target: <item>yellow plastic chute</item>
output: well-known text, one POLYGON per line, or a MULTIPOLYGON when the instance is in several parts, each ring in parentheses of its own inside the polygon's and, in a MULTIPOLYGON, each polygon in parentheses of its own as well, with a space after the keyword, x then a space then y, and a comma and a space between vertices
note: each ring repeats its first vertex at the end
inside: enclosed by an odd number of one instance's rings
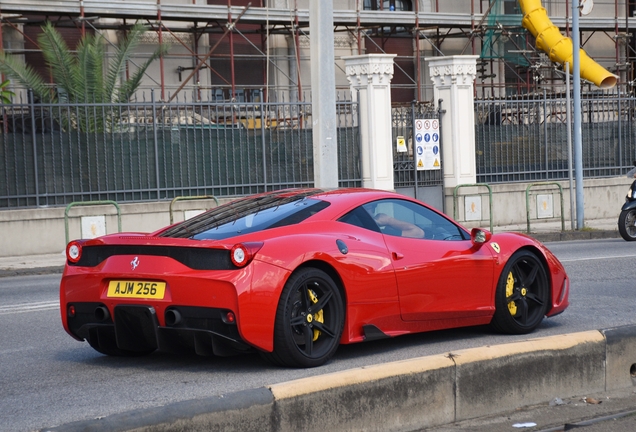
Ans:
MULTIPOLYGON (((551 61, 560 63, 564 66, 567 61, 571 73, 573 68, 573 44, 571 39, 562 35, 558 28, 551 21, 548 17, 546 10, 542 7, 541 0, 518 0, 524 15, 522 22, 522 26, 528 30, 536 39, 536 44, 537 48, 547 53, 551 61)), ((582 48, 580 51, 580 74, 582 78, 592 82, 600 88, 611 88, 616 85, 618 77, 607 70, 589 57, 582 48)))

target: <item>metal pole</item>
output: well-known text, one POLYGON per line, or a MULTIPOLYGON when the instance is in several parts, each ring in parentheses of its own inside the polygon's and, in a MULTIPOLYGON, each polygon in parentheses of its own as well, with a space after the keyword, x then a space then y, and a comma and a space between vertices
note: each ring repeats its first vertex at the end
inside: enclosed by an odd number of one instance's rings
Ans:
MULTIPOLYGON (((164 59, 164 55, 162 54, 159 59, 160 63, 160 72, 161 94, 161 100, 165 102, 165 80, 164 59)), ((157 11, 158 29, 159 27, 158 36, 158 41, 161 46, 163 43, 163 28, 161 12, 161 1, 157 0, 157 11)))
POLYGON ((421 87, 421 59, 419 45, 420 36, 419 19, 419 1, 415 1, 415 15, 416 23, 415 21, 414 40, 414 45, 416 61, 416 85, 417 89, 416 100, 418 101, 422 98, 421 87))
POLYGON ((581 91, 580 68, 580 45, 579 22, 579 0, 572 1, 572 24, 573 60, 573 85, 574 115, 573 134, 574 132, 574 158, 576 193, 576 207, 577 229, 580 230, 584 227, 584 205, 583 182, 582 148, 581 109, 581 91))
MULTIPOLYGON (((444 176, 443 160, 444 156, 442 148, 443 150, 442 136, 443 138, 442 129, 442 117, 446 112, 446 110, 442 108, 443 99, 439 98, 438 101, 438 108, 437 110, 439 122, 439 137, 440 161, 442 161, 440 168, 440 176, 443 182, 444 176)), ((446 214, 446 201, 444 193, 444 187, 442 187, 442 212, 446 214)), ((490 227, 492 232, 492 197, 490 197, 490 202, 491 210, 490 215, 491 219, 491 223, 490 227)))
POLYGON ((567 140, 568 162, 569 193, 570 203, 570 211, 571 229, 574 230, 575 228, 574 195, 572 156, 572 119, 570 90, 570 76, 569 71, 570 69, 569 62, 565 62, 566 80, 566 108, 567 140))
POLYGON ((418 177, 417 162, 417 158, 415 148, 415 118, 416 114, 415 109, 416 100, 412 101, 411 110, 411 140, 413 147, 413 164, 414 186, 414 198, 418 200, 418 177))
MULTIPOLYGON (((231 90, 230 99, 235 101, 236 95, 235 70, 234 54, 233 31, 228 32, 229 39, 230 57, 230 64, 231 86, 231 90)), ((228 0, 228 27, 233 28, 231 8, 231 0, 228 0)))

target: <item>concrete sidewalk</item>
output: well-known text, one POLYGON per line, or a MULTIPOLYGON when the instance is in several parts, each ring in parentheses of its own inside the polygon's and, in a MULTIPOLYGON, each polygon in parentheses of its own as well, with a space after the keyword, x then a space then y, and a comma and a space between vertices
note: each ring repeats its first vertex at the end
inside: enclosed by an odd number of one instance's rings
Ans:
MULTIPOLYGON (((612 219, 586 220, 584 230, 571 230, 570 221, 566 221, 565 231, 561 231, 561 222, 540 223, 535 221, 531 226, 531 236, 542 242, 574 240, 581 240, 607 238, 620 238, 617 226, 617 218, 612 219)), ((60 253, 9 257, 0 257, 0 277, 28 275, 62 273, 65 262, 65 253, 62 249, 60 253)), ((493 232, 498 233, 509 231, 526 233, 527 225, 510 225, 493 227, 493 232)))

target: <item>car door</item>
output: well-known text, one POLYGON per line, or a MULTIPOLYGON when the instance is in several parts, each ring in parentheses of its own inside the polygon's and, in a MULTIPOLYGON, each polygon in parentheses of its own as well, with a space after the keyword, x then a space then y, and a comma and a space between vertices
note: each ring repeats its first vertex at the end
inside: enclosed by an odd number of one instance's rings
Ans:
POLYGON ((488 315, 492 313, 494 281, 493 277, 495 255, 489 245, 473 245, 467 232, 442 215, 426 207, 410 201, 397 199, 389 199, 367 204, 365 208, 375 220, 383 223, 388 222, 390 218, 398 221, 397 227, 379 225, 390 253, 397 280, 399 300, 402 319, 409 321, 468 318, 488 315), (420 232, 415 229, 407 229, 407 224, 416 226, 422 231, 421 236, 413 236, 420 232))

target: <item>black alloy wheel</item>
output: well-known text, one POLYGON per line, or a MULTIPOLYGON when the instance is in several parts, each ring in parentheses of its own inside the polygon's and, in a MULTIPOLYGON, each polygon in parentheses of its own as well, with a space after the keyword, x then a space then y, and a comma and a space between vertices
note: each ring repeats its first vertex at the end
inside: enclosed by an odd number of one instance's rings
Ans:
POLYGON ((629 209, 627 210, 623 210, 620 214, 618 222, 618 226, 619 232, 622 238, 627 241, 636 241, 636 209, 629 209))
POLYGON ((542 321, 549 306, 550 298, 550 289, 548 279, 548 272, 544 264, 533 252, 522 250, 512 255, 504 267, 499 280, 495 296, 495 313, 490 324, 499 332, 511 334, 524 334, 529 333, 536 329, 542 321))
POLYGON ((266 359, 278 365, 290 367, 315 367, 326 363, 333 355, 338 347, 344 326, 344 307, 340 291, 332 279, 323 271, 313 268, 304 268, 293 274, 286 284, 279 301, 274 332, 274 353, 262 353, 266 359))

